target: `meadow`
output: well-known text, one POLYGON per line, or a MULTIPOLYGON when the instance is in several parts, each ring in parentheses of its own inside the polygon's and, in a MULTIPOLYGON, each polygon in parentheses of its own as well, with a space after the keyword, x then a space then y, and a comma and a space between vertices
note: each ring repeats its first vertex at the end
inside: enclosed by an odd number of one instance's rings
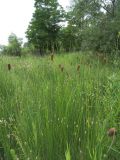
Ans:
POLYGON ((120 127, 120 62, 117 58, 113 60, 114 59, 101 58, 92 54, 78 53, 73 53, 71 54, 64 54, 56 55, 52 57, 48 56, 42 57, 20 57, 22 58, 15 57, 1 56, 0 59, 0 160, 76 160, 120 160, 120 133, 119 135, 120 127), (115 128, 116 131, 114 135, 110 136, 109 131, 110 128, 115 128), (9 70, 7 65, 10 64, 11 68, 9 70))

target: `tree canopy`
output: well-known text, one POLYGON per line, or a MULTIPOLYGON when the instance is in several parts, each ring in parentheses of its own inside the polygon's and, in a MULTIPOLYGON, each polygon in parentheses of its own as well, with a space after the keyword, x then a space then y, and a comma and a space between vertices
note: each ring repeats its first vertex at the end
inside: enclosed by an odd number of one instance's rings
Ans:
MULTIPOLYGON (((25 54, 28 51, 32 53, 36 53, 42 55, 53 52, 60 52, 64 51, 67 52, 91 50, 97 52, 108 54, 112 54, 116 53, 120 55, 120 0, 74 0, 71 4, 71 6, 66 12, 58 2, 58 0, 34 0, 34 4, 35 10, 26 32, 26 36, 28 40, 27 46, 25 49, 25 44, 23 50, 25 54)), ((6 52, 11 53, 11 55, 19 55, 20 51, 21 43, 18 38, 14 35, 10 35, 9 39, 8 37, 9 44, 6 52)), ((6 49, 4 46, 0 46, 1 50, 6 49)))
POLYGON ((120 0, 77 0, 73 1, 72 5, 68 12, 66 13, 56 0, 35 0, 35 12, 31 21, 28 28, 27 32, 26 32, 29 43, 32 43, 38 49, 39 53, 43 54, 48 48, 52 53, 55 49, 67 51, 90 50, 109 53, 119 51, 120 47, 118 34, 120 31, 120 27, 119 29, 120 23, 119 19, 120 17, 120 0), (60 25, 63 20, 65 20, 67 24, 65 28, 61 25, 60 25))
POLYGON ((72 15, 71 22, 78 28, 78 32, 82 39, 81 44, 82 48, 85 49, 93 49, 97 51, 106 52, 112 52, 116 50, 119 50, 120 46, 119 42, 119 38, 118 34, 120 30, 120 5, 120 0, 76 0, 74 4, 74 6, 72 10, 72 15))
POLYGON ((8 45, 7 46, 5 45, 1 47, 1 51, 4 55, 5 54, 13 56, 21 56, 21 52, 22 46, 21 48, 22 43, 22 39, 17 37, 14 33, 11 33, 8 38, 8 45))
POLYGON ((35 0, 35 5, 34 3, 35 11, 33 17, 28 27, 27 32, 26 32, 29 43, 33 43, 40 54, 42 54, 47 50, 53 51, 54 53, 54 50, 57 44, 57 40, 59 35, 58 34, 61 27, 60 22, 62 22, 64 19, 64 12, 63 8, 59 4, 57 1, 58 0, 35 0))

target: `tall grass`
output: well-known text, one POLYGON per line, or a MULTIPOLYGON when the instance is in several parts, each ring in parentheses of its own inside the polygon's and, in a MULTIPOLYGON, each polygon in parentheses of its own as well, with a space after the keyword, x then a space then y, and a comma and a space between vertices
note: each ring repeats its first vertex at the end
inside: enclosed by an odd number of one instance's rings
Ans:
POLYGON ((112 160, 114 159, 119 160, 120 156, 120 139, 119 135, 120 113, 120 73, 118 65, 115 67, 109 63, 102 64, 96 56, 96 58, 91 55, 85 54, 71 54, 69 55, 65 55, 53 56, 54 60, 51 61, 51 57, 38 58, 34 57, 24 58, 19 58, 1 57, 0 60, 0 146, 1 150, 4 151, 5 160, 81 160, 112 160), (113 138, 107 135, 108 128, 116 127, 117 134, 114 139, 114 143, 112 143, 113 138), (8 70, 7 65, 11 63, 11 70, 8 70), (62 66, 63 70, 59 67, 62 66), (79 70, 77 69, 79 64, 79 70))

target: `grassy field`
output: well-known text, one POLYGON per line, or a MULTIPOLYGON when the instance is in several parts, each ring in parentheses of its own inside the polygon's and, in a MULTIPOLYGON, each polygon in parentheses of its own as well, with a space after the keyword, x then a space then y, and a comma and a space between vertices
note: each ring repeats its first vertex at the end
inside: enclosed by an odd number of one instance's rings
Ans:
POLYGON ((120 63, 115 60, 113 62, 107 59, 102 59, 89 54, 75 53, 77 54, 61 55, 54 56, 52 62, 50 55, 42 58, 38 57, 24 57, 20 58, 10 57, 0 57, 0 160, 2 159, 4 153, 4 160, 105 160, 119 160, 120 158, 120 94, 120 63), (112 127, 116 128, 117 134, 110 137, 107 132, 112 127), (8 71, 7 64, 11 63, 11 70, 8 71))

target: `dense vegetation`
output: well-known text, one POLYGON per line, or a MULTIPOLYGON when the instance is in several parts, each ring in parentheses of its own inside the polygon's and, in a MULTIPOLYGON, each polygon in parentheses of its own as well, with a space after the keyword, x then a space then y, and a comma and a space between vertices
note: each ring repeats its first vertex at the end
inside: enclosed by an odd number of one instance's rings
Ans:
POLYGON ((105 160, 120 160, 120 138, 119 134, 120 128, 120 44, 120 0, 76 0, 71 2, 71 6, 66 12, 57 0, 34 0, 35 11, 26 31, 27 42, 23 44, 22 39, 17 37, 13 32, 8 36, 8 45, 4 46, 0 45, 0 160, 105 160))
POLYGON ((102 159, 111 160, 115 159, 119 160, 120 154, 120 140, 119 133, 120 127, 119 123, 120 115, 120 65, 118 59, 111 60, 106 57, 102 58, 98 56, 94 56, 91 54, 76 53, 68 55, 62 54, 61 55, 41 58, 33 57, 26 58, 4 57, 0 57, 0 126, 0 142, 1 144, 0 153, 5 155, 5 160, 63 160, 104 160, 102 159), (117 129, 117 135, 109 136, 107 133, 108 129, 114 127, 117 129), (12 65, 8 67, 8 62, 12 65))
POLYGON ((14 49, 13 48, 19 45, 19 39, 17 38, 18 41, 14 41, 17 43, 11 43, 13 44, 12 48, 10 41, 8 47, 2 47, 2 51, 11 55, 17 55, 30 53, 40 55, 44 55, 53 52, 59 52, 63 51, 67 52, 76 51, 85 51, 85 50, 103 53, 110 55, 117 54, 119 55, 120 47, 120 7, 120 0, 76 0, 71 2, 71 6, 66 12, 58 2, 58 0, 35 0, 34 6, 35 10, 33 16, 26 32, 26 36, 28 39, 28 43, 24 44, 22 50, 18 54, 14 53, 14 49), (6 51, 7 48, 7 52, 6 51))

